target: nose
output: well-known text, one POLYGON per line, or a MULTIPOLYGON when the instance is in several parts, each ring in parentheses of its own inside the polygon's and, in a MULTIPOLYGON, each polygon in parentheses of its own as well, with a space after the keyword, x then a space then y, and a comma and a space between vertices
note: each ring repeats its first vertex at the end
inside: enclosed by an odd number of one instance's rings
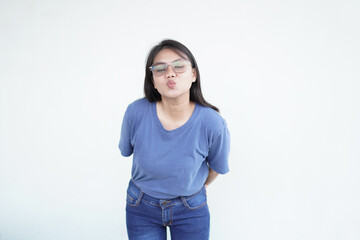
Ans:
POLYGON ((177 76, 176 75, 176 73, 173 68, 172 65, 168 65, 166 72, 166 77, 169 78, 177 76))

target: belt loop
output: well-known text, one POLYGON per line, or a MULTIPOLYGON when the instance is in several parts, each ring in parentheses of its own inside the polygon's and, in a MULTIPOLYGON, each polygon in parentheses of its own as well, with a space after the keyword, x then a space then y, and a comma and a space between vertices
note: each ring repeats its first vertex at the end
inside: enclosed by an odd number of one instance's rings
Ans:
POLYGON ((184 196, 179 197, 181 198, 182 202, 184 205, 185 206, 187 206, 186 200, 184 196))

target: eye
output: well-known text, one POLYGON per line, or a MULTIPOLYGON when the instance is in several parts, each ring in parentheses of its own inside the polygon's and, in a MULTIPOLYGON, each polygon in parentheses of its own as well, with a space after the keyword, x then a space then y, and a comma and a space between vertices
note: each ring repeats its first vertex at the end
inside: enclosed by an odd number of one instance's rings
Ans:
POLYGON ((153 66, 153 71, 154 71, 158 73, 164 72, 166 69, 166 64, 161 64, 153 66))
POLYGON ((175 69, 181 69, 185 67, 186 63, 187 62, 181 61, 175 61, 177 62, 173 62, 173 64, 172 64, 175 69))

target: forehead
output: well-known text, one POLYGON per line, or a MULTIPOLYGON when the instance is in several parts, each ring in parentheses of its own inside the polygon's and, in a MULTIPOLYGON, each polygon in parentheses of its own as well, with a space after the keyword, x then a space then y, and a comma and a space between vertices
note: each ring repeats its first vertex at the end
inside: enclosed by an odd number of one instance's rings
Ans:
POLYGON ((153 62, 155 63, 158 62, 171 62, 180 58, 185 59, 187 59, 185 54, 180 55, 173 50, 171 49, 165 48, 161 50, 160 50, 155 57, 153 62))

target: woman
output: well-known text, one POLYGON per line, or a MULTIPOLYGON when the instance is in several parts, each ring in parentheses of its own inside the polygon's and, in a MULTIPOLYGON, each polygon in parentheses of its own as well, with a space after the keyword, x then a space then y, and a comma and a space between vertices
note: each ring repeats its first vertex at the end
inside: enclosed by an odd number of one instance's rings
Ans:
POLYGON ((219 115, 216 107, 206 102, 202 95, 200 84, 200 73, 196 62, 191 52, 182 44, 173 40, 164 40, 154 47, 150 52, 147 60, 144 87, 145 97, 130 104, 125 113, 122 125, 119 148, 123 156, 133 155, 132 177, 127 190, 127 198, 126 215, 128 236, 130 240, 159 240, 166 239, 166 226, 169 226, 172 240, 196 240, 209 239, 210 216, 206 200, 206 187, 220 174, 228 173, 229 135, 225 120, 219 115))

